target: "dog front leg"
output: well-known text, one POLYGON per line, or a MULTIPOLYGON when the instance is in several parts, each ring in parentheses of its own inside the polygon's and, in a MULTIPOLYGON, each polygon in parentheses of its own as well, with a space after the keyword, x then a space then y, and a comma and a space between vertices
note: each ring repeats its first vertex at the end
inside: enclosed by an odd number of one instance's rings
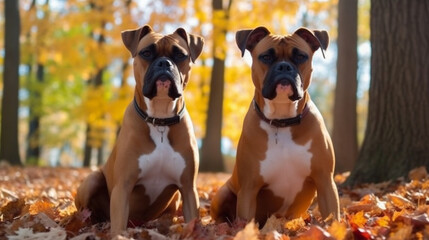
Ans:
POLYGON ((244 220, 249 221, 255 218, 257 203, 256 201, 259 190, 258 188, 251 188, 249 189, 241 188, 237 194, 237 212, 236 217, 237 215, 238 220, 244 220))
POLYGON ((131 193, 132 189, 130 187, 124 186, 127 184, 117 184, 112 188, 110 208, 111 229, 112 237, 114 237, 119 234, 126 229, 128 219, 129 215, 129 197, 131 193))
POLYGON ((316 181, 317 194, 317 198, 320 212, 323 218, 327 218, 331 214, 333 215, 334 219, 339 220, 340 216, 339 203, 338 192, 335 183, 333 179, 332 174, 327 174, 329 175, 322 178, 316 181))
POLYGON ((185 186, 180 189, 183 201, 182 205, 183 207, 183 211, 185 222, 189 222, 193 219, 198 218, 199 214, 198 210, 199 208, 199 201, 197 192, 196 187, 192 186, 185 186))

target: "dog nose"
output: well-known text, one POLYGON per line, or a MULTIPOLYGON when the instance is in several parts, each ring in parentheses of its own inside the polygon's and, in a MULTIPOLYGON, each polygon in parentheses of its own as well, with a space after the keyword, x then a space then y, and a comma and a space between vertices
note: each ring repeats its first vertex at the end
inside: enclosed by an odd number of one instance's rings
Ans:
POLYGON ((278 65, 276 67, 276 71, 280 73, 288 73, 293 71, 294 69, 294 68, 291 63, 285 61, 278 63, 278 65))
POLYGON ((172 65, 172 63, 167 59, 163 59, 159 61, 157 65, 159 68, 166 69, 170 68, 172 65))

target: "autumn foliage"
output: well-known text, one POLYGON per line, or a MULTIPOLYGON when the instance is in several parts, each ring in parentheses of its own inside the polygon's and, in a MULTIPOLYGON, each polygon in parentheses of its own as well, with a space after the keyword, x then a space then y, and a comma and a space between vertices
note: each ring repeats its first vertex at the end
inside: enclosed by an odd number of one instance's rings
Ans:
MULTIPOLYGON (((401 179, 377 184, 367 184, 352 188, 339 187, 341 210, 341 220, 338 222, 331 219, 322 219, 315 202, 304 217, 296 219, 288 219, 271 217, 263 228, 259 229, 253 222, 247 223, 239 222, 215 224, 209 215, 210 201, 216 191, 227 178, 229 174, 200 174, 198 178, 198 191, 200 199, 200 219, 185 224, 180 209, 176 216, 164 216, 156 220, 145 223, 130 223, 122 239, 249 239, 425 239, 429 238, 429 177, 425 168, 412 170, 409 176, 410 180, 401 179)), ((21 239, 108 239, 110 226, 108 222, 91 224, 91 213, 87 211, 77 212, 73 201, 79 182, 90 173, 91 169, 55 168, 15 168, 6 166, 0 168, 0 238, 21 239)), ((339 184, 345 180, 346 174, 336 176, 335 181, 339 184)))

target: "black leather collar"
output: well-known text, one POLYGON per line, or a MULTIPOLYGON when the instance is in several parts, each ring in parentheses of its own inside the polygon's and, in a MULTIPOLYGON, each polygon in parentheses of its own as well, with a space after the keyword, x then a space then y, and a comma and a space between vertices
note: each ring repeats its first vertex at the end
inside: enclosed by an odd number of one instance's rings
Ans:
POLYGON ((183 108, 179 111, 178 115, 168 118, 157 118, 151 117, 144 111, 138 106, 135 96, 134 98, 134 105, 135 109, 140 116, 148 123, 152 124, 155 126, 170 126, 179 123, 183 117, 185 112, 185 103, 183 103, 183 108))
POLYGON ((278 128, 282 128, 294 125, 296 125, 300 124, 302 118, 304 118, 309 111, 309 108, 307 104, 305 106, 301 114, 299 114, 295 117, 282 119, 270 119, 265 116, 258 105, 257 104, 255 100, 253 100, 253 105, 256 112, 261 119, 270 125, 278 128))

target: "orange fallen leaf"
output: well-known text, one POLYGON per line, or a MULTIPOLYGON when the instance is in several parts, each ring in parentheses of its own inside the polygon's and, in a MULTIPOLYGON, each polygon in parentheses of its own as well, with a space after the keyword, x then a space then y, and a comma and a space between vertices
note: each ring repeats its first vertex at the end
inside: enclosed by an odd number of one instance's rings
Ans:
POLYGON ((312 225, 309 230, 301 234, 297 237, 297 240, 333 240, 336 239, 332 236, 331 236, 329 232, 320 227, 316 225, 312 225))
POLYGON ((366 224, 367 220, 364 215, 364 213, 365 212, 361 211, 353 215, 350 215, 349 218, 349 222, 353 229, 354 228, 364 228, 365 224, 366 224))
POLYGON ((406 208, 413 208, 414 206, 414 204, 409 200, 397 194, 393 193, 389 194, 386 195, 386 196, 392 204, 396 207, 401 209, 406 208))
POLYGON ((8 203, 0 209, 1 215, 3 219, 3 221, 9 221, 13 219, 15 217, 21 214, 22 210, 25 205, 25 201, 22 199, 18 199, 14 201, 12 201, 8 203))
POLYGON ((377 218, 376 222, 378 226, 385 227, 389 227, 391 220, 389 216, 382 216, 384 217, 377 218))
POLYGON ((334 221, 331 225, 331 226, 328 227, 328 231, 335 239, 340 240, 344 239, 347 234, 347 227, 345 223, 343 222, 334 221))
POLYGON ((299 230, 300 229, 305 226, 305 223, 303 219, 301 218, 297 218, 289 221, 284 224, 284 227, 290 231, 295 232, 299 230))

